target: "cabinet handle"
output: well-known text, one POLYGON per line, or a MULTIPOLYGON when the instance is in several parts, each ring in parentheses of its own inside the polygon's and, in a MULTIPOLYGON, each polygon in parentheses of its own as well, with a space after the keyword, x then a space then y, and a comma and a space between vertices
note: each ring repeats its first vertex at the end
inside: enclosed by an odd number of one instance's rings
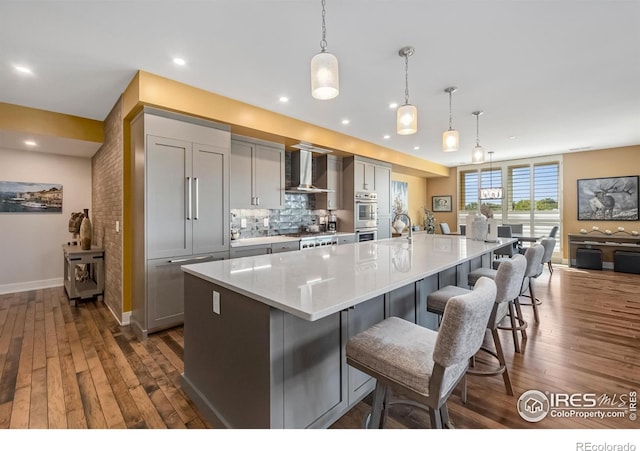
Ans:
POLYGON ((187 206, 187 215, 186 219, 190 221, 192 214, 192 190, 191 177, 187 177, 187 189, 188 193, 187 206))
POLYGON ((195 186, 195 211, 194 220, 198 220, 199 214, 199 181, 197 177, 194 178, 195 186))
POLYGON ((189 261, 204 260, 202 259, 212 258, 212 256, 200 256, 202 257, 186 258, 180 259, 168 260, 168 263, 177 263, 189 261))
POLYGON ((260 205, 260 198, 258 197, 256 197, 256 205, 260 206, 258 205, 260 205))
POLYGON ((332 204, 331 200, 328 200, 327 203, 329 208, 333 207, 332 206, 332 204))

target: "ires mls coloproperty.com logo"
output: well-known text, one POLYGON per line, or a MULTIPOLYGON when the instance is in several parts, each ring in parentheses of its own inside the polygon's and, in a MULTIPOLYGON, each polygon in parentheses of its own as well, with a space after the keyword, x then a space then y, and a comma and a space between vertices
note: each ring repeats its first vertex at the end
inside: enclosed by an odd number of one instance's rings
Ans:
POLYGON ((517 410, 522 418, 530 422, 538 422, 549 416, 553 418, 595 418, 600 419, 617 418, 637 421, 637 391, 617 394, 597 393, 558 393, 544 392, 537 390, 528 390, 519 397, 517 404, 517 410))

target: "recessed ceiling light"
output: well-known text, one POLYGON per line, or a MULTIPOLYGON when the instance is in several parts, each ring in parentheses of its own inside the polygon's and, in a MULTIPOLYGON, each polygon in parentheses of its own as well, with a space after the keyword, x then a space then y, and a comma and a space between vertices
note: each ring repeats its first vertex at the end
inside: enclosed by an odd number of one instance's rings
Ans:
POLYGON ((350 122, 350 120, 348 119, 344 119, 340 122, 344 125, 348 125, 350 122))
POLYGON ((512 139, 516 139, 516 136, 509 136, 509 139, 514 140, 512 139))
POLYGON ((390 102, 392 103, 389 103, 389 108, 392 109, 396 109, 398 107, 398 103, 394 102, 390 102))
POLYGON ((33 73, 32 70, 27 67, 18 65, 17 65, 15 66, 14 66, 16 70, 17 71, 21 73, 27 74, 31 74, 33 73))
POLYGON ((289 100, 289 98, 285 96, 281 96, 280 98, 279 96, 279 101, 282 103, 287 103, 289 100))
POLYGON ((388 135, 384 135, 383 138, 383 139, 387 140, 390 139, 390 135, 386 134, 388 135))
POLYGON ((187 63, 186 62, 184 59, 177 57, 173 59, 174 64, 181 66, 183 66, 187 63))
POLYGON ((415 150, 419 150, 420 148, 420 146, 414 146, 413 150, 414 149, 415 150))
POLYGON ((31 140, 25 140, 24 143, 25 145, 30 146, 35 146, 38 144, 35 141, 31 140))

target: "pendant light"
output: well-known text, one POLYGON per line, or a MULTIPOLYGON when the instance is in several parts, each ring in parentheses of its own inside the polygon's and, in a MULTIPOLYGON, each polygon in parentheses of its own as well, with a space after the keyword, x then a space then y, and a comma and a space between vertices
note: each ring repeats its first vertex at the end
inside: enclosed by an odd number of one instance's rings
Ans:
POLYGON ((490 165, 490 188, 480 188, 480 200, 500 199, 504 198, 503 197, 503 187, 494 187, 492 179, 493 174, 492 169, 492 159, 493 151, 489 151, 490 165))
POLYGON ((458 131, 452 128, 452 109, 451 105, 452 101, 452 93, 456 92, 457 88, 455 87, 449 87, 443 90, 449 94, 449 129, 443 133, 442 142, 444 152, 453 152, 459 150, 459 135, 458 131))
POLYGON ((407 46, 399 50, 399 55, 405 58, 405 104, 397 109, 397 134, 404 135, 412 134, 417 132, 417 108, 413 105, 409 104, 408 73, 408 60, 409 56, 413 55, 415 51, 413 47, 407 46))
POLYGON ((484 148, 480 145, 479 134, 479 116, 483 114, 483 111, 476 111, 471 114, 476 115, 477 125, 477 132, 476 145, 472 153, 472 163, 476 164, 483 163, 485 158, 485 152, 484 148))
POLYGON ((311 82, 312 96, 317 99, 324 100, 332 99, 338 96, 339 92, 339 84, 338 61, 334 55, 326 51, 327 46, 326 35, 325 12, 325 0, 322 0, 322 38, 320 42, 321 52, 315 55, 311 61, 311 82))

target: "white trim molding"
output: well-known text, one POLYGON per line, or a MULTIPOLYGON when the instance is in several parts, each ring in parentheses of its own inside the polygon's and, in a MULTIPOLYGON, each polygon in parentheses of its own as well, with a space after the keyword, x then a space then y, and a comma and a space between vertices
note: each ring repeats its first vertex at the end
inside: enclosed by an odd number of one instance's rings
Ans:
POLYGON ((0 285, 0 295, 5 294, 22 292, 55 287, 63 286, 64 278, 52 278, 54 279, 49 279, 25 282, 0 285))

